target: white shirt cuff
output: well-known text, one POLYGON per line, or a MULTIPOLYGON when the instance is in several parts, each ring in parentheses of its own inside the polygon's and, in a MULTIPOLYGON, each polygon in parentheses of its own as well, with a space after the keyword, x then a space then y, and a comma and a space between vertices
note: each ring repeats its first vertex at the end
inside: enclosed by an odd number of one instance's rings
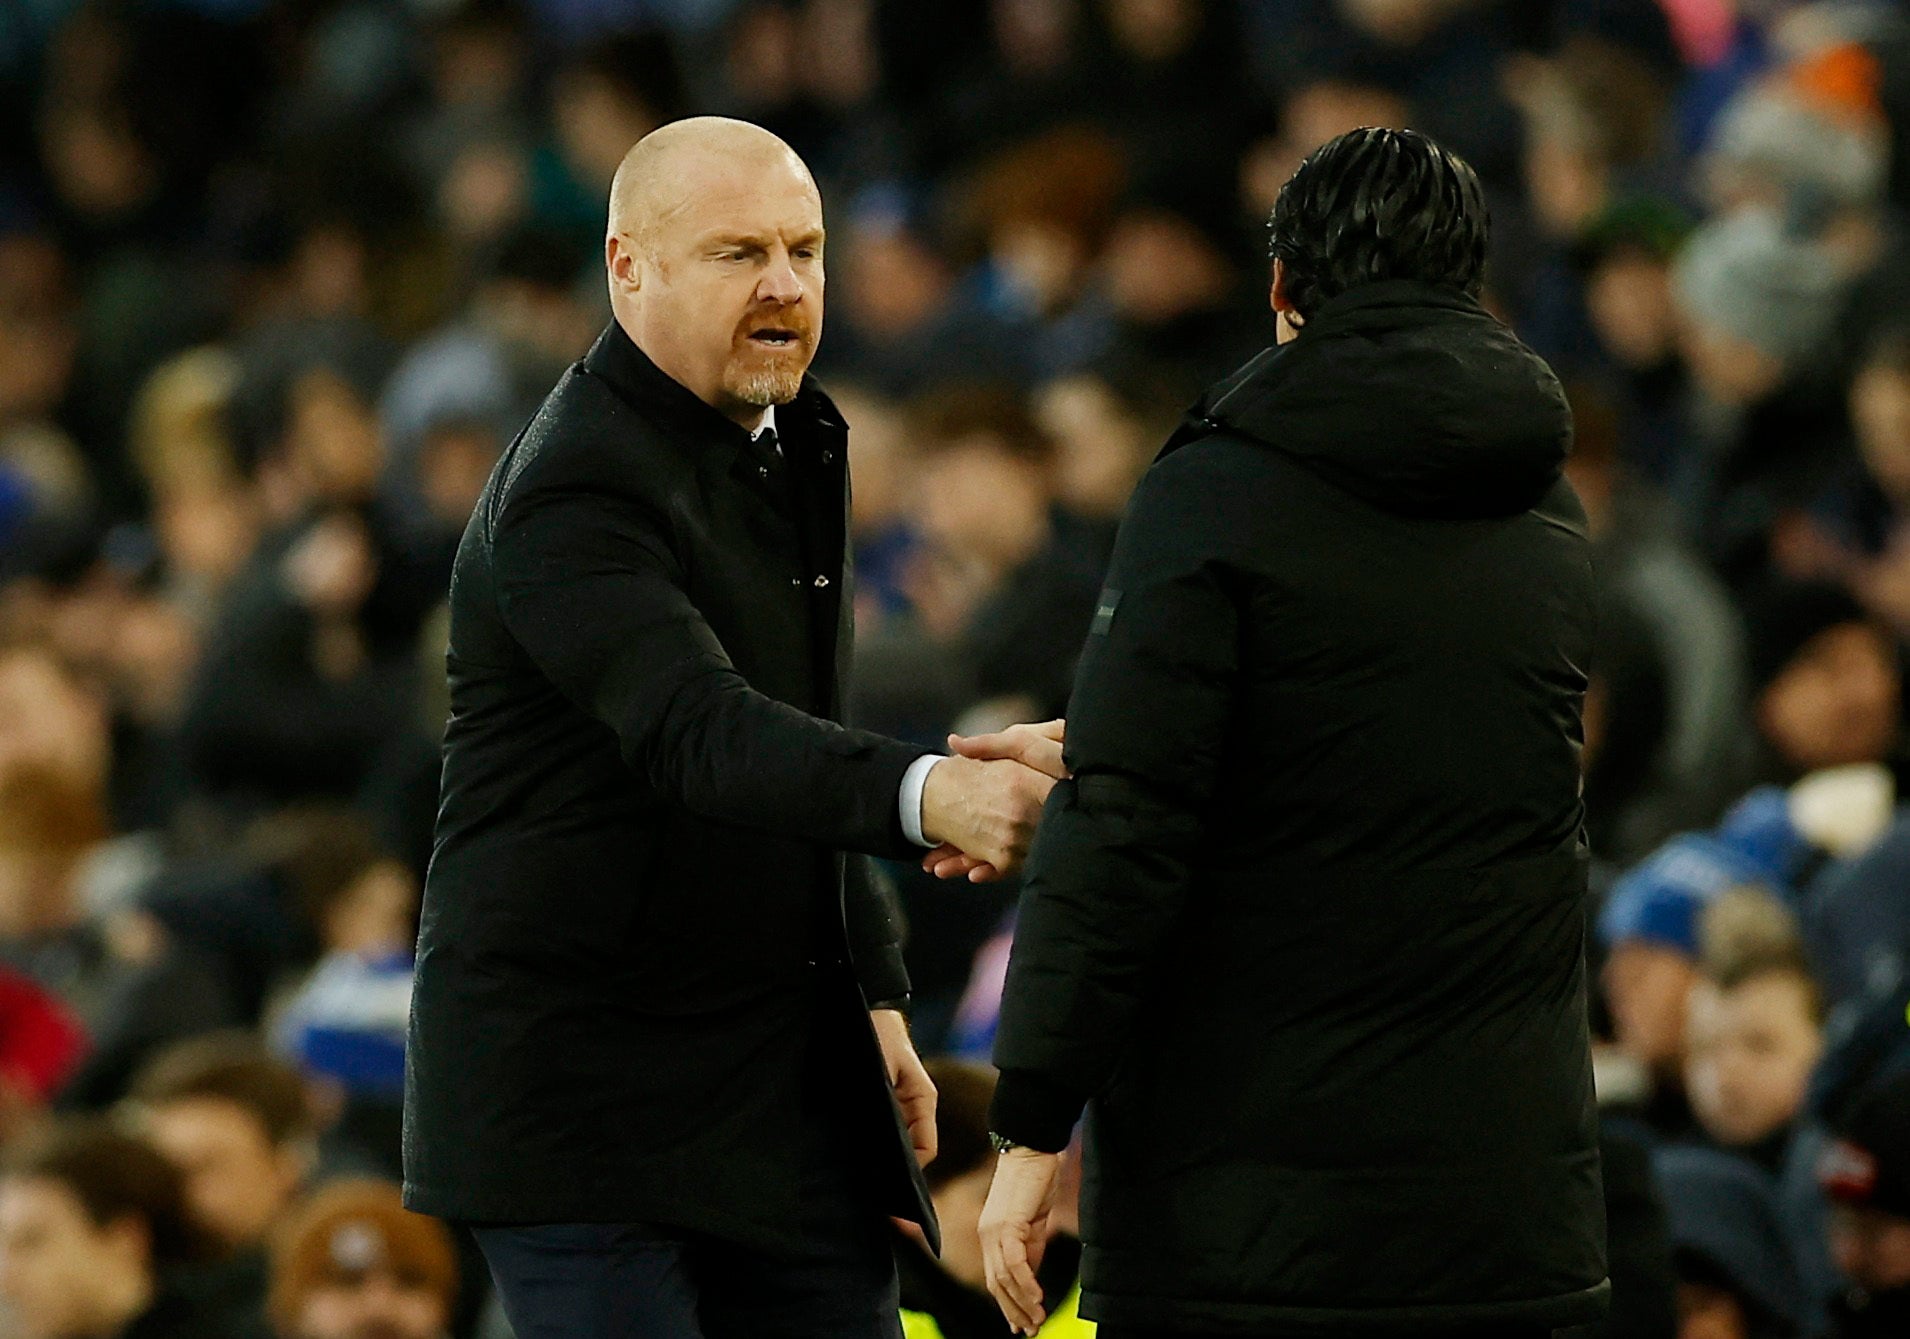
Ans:
POLYGON ((899 791, 900 818, 904 835, 913 844, 926 848, 935 845, 924 836, 922 812, 923 798, 928 774, 946 755, 926 754, 914 761, 904 774, 899 791))

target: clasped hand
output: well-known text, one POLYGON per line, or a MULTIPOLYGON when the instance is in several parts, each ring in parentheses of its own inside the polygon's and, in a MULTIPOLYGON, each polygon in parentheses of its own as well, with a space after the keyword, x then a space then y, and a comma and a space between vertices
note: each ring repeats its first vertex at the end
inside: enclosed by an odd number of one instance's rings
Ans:
POLYGON ((923 833, 938 845, 923 858, 923 868, 941 878, 967 877, 971 882, 986 882, 1016 872, 1029 851, 1044 803, 1055 782, 1068 776, 1063 760, 1065 721, 1057 720, 1036 724, 1020 724, 990 735, 948 738, 953 755, 930 769, 923 791, 923 833))

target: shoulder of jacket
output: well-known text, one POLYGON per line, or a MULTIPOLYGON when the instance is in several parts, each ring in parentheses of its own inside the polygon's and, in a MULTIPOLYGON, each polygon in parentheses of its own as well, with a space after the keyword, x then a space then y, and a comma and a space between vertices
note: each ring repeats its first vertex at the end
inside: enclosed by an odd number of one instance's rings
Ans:
POLYGON ((689 466, 681 451, 675 449, 665 430, 653 423, 599 377, 576 365, 567 371, 508 449, 495 500, 500 508, 527 491, 548 488, 577 489, 643 497, 668 490, 689 466))
POLYGON ((1158 491, 1216 487, 1239 483, 1261 473, 1277 469, 1278 452, 1220 423, 1183 429, 1143 475, 1142 486, 1158 491))
POLYGON ((1206 461, 1234 458, 1242 453, 1265 454, 1268 450, 1267 446, 1233 426, 1217 420, 1190 418, 1181 425, 1169 439, 1156 460, 1157 465, 1176 460, 1206 461))

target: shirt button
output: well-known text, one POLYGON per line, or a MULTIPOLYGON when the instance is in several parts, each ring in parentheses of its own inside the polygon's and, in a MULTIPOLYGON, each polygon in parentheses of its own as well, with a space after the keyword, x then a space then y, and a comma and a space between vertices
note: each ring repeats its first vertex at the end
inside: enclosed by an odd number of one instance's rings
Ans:
POLYGON ((821 460, 825 465, 832 464, 834 459, 834 452, 829 449, 824 449, 821 454, 821 460))
POLYGON ((817 589, 826 588, 829 584, 828 577, 819 575, 815 579, 814 584, 817 589))
POLYGON ((770 470, 765 466, 759 466, 758 469, 759 478, 766 481, 769 477, 770 470))
POLYGON ((799 587, 803 584, 801 578, 797 577, 792 577, 790 580, 790 584, 795 587, 799 587))

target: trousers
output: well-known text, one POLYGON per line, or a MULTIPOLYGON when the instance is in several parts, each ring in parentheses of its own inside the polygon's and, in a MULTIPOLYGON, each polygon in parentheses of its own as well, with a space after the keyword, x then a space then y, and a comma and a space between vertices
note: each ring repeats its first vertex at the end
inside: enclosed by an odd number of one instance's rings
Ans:
POLYGON ((825 1125, 810 1117, 805 1123, 801 1245, 783 1253, 768 1252, 667 1226, 593 1223, 472 1226, 517 1339, 901 1339, 898 1285, 887 1222, 860 1194, 825 1125))

